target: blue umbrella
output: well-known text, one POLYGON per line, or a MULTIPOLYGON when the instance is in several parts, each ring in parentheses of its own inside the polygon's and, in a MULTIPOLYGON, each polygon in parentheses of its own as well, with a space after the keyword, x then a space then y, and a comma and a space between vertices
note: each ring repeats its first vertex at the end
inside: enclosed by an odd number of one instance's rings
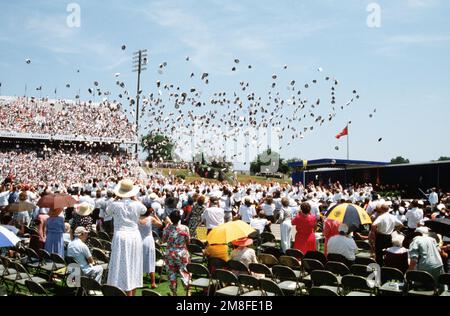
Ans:
POLYGON ((17 243, 21 241, 15 234, 6 228, 2 226, 0 226, 0 248, 7 247, 14 247, 18 244, 17 243))

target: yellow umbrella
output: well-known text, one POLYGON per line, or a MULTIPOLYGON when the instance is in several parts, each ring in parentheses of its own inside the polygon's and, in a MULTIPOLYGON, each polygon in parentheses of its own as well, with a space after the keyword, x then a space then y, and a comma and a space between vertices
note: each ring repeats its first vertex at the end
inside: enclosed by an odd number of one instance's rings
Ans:
POLYGON ((207 236, 207 241, 210 245, 213 244, 225 244, 238 239, 246 237, 250 234, 256 230, 243 221, 239 220, 237 221, 233 221, 225 223, 215 227, 211 231, 207 236))
POLYGON ((329 209, 326 216, 329 219, 337 220, 348 225, 350 230, 354 230, 358 229, 361 225, 372 224, 370 217, 364 209, 354 204, 342 203, 343 204, 338 204, 329 209))

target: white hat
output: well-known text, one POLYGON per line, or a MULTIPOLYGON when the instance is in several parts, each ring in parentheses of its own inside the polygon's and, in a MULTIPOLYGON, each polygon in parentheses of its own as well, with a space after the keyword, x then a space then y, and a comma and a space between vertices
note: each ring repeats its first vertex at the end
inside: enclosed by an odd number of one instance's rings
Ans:
POLYGON ((419 205, 424 206, 424 204, 423 200, 419 200, 418 203, 419 205))
POLYGON ((445 205, 441 203, 442 204, 439 204, 435 207, 440 211, 447 209, 446 208, 446 206, 445 205))
POLYGON ((347 224, 343 223, 339 225, 338 231, 343 233, 346 234, 348 233, 349 228, 347 224))
POLYGON ((113 191, 116 195, 123 198, 127 198, 132 197, 137 195, 139 191, 139 187, 134 185, 133 181, 128 179, 126 179, 119 181, 119 182, 113 191))
POLYGON ((392 243, 393 245, 398 247, 402 247, 405 236, 394 231, 392 234, 392 243))
POLYGON ((152 192, 149 196, 149 197, 151 200, 155 200, 158 199, 158 195, 156 193, 152 192))
POLYGON ((91 214, 94 208, 91 204, 85 202, 83 203, 82 203, 77 206, 76 213, 81 216, 87 216, 91 214))
POLYGON ((424 234, 428 234, 429 232, 429 231, 428 227, 421 226, 421 227, 416 228, 415 232, 418 233, 424 234))
POLYGON ((74 235, 78 237, 79 236, 85 233, 88 233, 88 230, 83 226, 78 226, 75 230, 74 235))

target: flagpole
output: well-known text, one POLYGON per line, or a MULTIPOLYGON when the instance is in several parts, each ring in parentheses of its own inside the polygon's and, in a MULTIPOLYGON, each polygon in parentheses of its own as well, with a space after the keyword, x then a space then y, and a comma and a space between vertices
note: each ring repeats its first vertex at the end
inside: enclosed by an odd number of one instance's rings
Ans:
POLYGON ((349 123, 347 126, 347 160, 349 160, 349 123))
POLYGON ((345 186, 348 187, 348 183, 347 170, 347 166, 349 162, 349 124, 347 124, 347 163, 345 167, 345 186))

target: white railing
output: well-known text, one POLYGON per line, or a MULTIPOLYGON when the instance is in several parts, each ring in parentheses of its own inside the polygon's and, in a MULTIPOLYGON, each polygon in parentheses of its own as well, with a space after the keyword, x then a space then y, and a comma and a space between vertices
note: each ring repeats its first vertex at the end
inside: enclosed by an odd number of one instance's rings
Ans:
POLYGON ((0 131, 0 138, 21 139, 51 140, 66 141, 88 142, 117 143, 130 144, 134 144, 139 143, 134 139, 121 139, 110 137, 100 137, 86 136, 64 135, 38 134, 36 133, 22 133, 16 132, 0 131))

